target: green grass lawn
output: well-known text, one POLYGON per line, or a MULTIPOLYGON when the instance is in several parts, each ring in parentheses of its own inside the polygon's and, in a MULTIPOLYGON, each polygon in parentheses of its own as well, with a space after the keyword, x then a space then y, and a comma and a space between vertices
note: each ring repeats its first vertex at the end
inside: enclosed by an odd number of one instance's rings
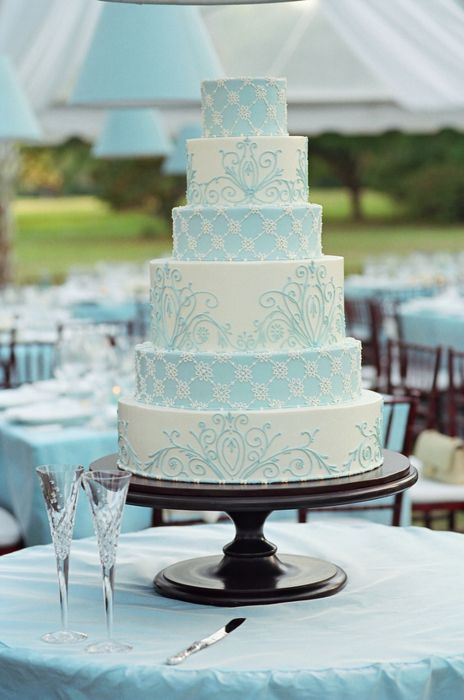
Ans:
MULTIPOLYGON (((46 276, 55 281, 62 280, 71 265, 89 265, 99 261, 142 261, 170 252, 171 238, 162 239, 144 236, 143 231, 150 227, 150 216, 133 212, 115 213, 104 204, 92 197, 52 199, 20 199, 15 204, 17 230, 15 246, 17 276, 20 282, 33 282, 46 276)), ((349 221, 349 198, 343 190, 313 190, 310 198, 324 206, 324 224, 323 245, 325 253, 337 254, 345 256, 346 273, 360 272, 365 256, 386 253, 406 254, 415 250, 438 250, 453 251, 464 249, 464 226, 442 227, 402 223, 400 209, 387 197, 377 192, 366 192, 362 201, 367 221, 356 225, 349 221)))

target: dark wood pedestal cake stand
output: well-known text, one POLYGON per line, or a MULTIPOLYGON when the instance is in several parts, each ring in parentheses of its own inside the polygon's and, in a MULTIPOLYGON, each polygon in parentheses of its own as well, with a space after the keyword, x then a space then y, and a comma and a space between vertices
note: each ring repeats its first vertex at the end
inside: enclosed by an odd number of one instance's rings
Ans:
MULTIPOLYGON (((328 507, 375 499, 401 492, 414 484, 419 476, 406 457, 385 449, 383 466, 360 475, 325 480, 265 485, 218 485, 163 481, 136 476, 132 476, 127 502, 133 505, 197 511, 214 510, 226 511, 236 527, 235 539, 223 548, 223 555, 183 560, 164 569, 157 574, 154 581, 156 589, 163 595, 191 602, 221 606, 256 605, 299 600, 329 596, 340 590, 347 581, 347 574, 335 564, 311 557, 277 553, 277 547, 264 537, 263 528, 266 518, 275 510, 328 507)), ((117 455, 110 455, 94 462, 90 467, 93 471, 117 469, 117 455)))

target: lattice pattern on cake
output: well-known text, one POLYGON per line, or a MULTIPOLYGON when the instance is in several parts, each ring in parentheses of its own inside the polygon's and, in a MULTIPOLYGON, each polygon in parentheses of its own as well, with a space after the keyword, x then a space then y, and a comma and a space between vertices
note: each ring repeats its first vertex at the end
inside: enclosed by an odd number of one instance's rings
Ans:
POLYGON ((345 403, 359 398, 361 391, 360 342, 347 338, 343 343, 321 350, 306 350, 282 352, 240 353, 210 353, 168 351, 154 347, 151 343, 145 343, 136 347, 136 399, 146 404, 179 408, 214 409, 260 409, 315 406, 345 403))
POLYGON ((319 257, 321 253, 321 230, 322 208, 318 205, 299 205, 276 207, 251 206, 245 207, 178 207, 173 210, 173 258, 184 260, 243 261, 287 260, 319 257))
POLYGON ((225 80, 206 81, 201 84, 203 132, 205 137, 253 136, 268 135, 287 135, 287 127, 286 79, 265 78, 257 79, 242 78, 225 80))

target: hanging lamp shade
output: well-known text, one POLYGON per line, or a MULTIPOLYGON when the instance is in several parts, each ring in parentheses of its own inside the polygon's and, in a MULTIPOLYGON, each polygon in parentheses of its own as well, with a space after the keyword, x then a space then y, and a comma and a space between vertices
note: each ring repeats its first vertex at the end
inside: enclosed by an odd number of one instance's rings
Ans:
POLYGON ((185 127, 180 131, 174 146, 168 158, 163 162, 162 169, 163 173, 170 175, 185 175, 187 164, 187 158, 186 143, 187 139, 200 138, 202 135, 202 127, 198 124, 192 124, 185 127))
POLYGON ((0 54, 0 141, 34 141, 40 139, 40 129, 37 121, 19 84, 13 67, 8 57, 0 54))
POLYGON ((110 111, 104 125, 101 136, 94 146, 92 152, 95 157, 105 159, 164 157, 171 151, 171 146, 164 129, 160 113, 156 110, 142 109, 120 109, 110 111))
POLYGON ((200 102, 200 80, 222 77, 223 71, 197 8, 133 6, 120 4, 108 4, 103 8, 71 98, 72 104, 102 107, 150 107, 159 103, 200 102))

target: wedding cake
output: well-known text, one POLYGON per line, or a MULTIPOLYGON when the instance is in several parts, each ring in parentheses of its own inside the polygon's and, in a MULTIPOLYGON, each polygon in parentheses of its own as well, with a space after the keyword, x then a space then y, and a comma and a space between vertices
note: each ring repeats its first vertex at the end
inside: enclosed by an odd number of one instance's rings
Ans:
POLYGON ((246 484, 303 481, 352 475, 378 467, 382 463, 381 434, 382 399, 377 393, 361 390, 361 343, 345 336, 343 282, 343 258, 321 253, 321 206, 308 203, 307 138, 288 135, 286 120, 286 80, 267 78, 206 81, 202 84, 203 137, 187 141, 187 205, 173 209, 174 257, 151 261, 151 339, 135 348, 136 389, 134 398, 119 401, 119 466, 146 477, 187 482, 246 484))

